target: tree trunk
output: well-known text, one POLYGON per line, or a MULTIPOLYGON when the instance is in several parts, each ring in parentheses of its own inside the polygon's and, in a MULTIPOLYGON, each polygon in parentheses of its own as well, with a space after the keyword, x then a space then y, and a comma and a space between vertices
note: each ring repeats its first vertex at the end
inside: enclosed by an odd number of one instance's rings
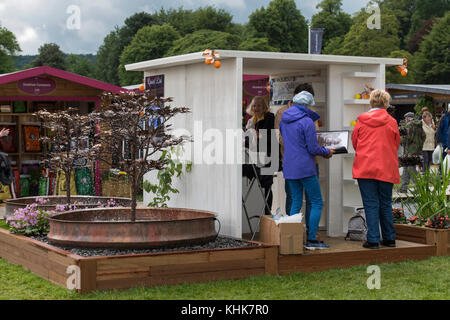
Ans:
POLYGON ((71 170, 67 170, 69 171, 65 171, 66 177, 66 196, 67 204, 70 208, 71 200, 70 184, 71 180, 71 170))
POLYGON ((136 209, 137 205, 136 190, 136 178, 133 174, 133 176, 129 178, 131 178, 131 200, 132 198, 131 205, 131 221, 134 222, 135 222, 136 218, 136 209))
POLYGON ((137 180, 136 169, 136 143, 135 139, 130 141, 130 145, 132 164, 132 171, 130 176, 131 182, 131 200, 132 198, 131 205, 131 221, 135 223, 136 217, 136 209, 137 205, 136 192, 136 184, 137 180))

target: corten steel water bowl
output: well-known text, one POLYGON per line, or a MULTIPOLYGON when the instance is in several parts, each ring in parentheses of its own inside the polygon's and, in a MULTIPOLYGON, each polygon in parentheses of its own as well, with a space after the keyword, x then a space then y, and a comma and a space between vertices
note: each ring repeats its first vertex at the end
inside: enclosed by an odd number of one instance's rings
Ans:
POLYGON ((197 210, 173 208, 136 208, 136 222, 130 221, 131 208, 107 208, 69 211, 50 218, 50 231, 47 237, 51 243, 64 246, 73 247, 120 248, 148 248, 173 247, 185 245, 202 244, 215 240, 219 233, 215 229, 216 215, 210 212, 197 210))
MULTIPOLYGON (((36 202, 36 198, 42 198, 48 200, 48 202, 44 204, 38 204, 38 208, 45 211, 54 210, 57 205, 66 205, 66 196, 35 196, 33 197, 27 197, 14 199, 10 199, 6 200, 5 213, 6 217, 12 216, 15 210, 20 208, 24 208, 28 205, 32 204, 36 202)), ((94 208, 98 207, 98 203, 105 205, 109 200, 113 199, 118 206, 129 207, 131 204, 131 199, 129 198, 114 197, 94 196, 78 196, 74 195, 76 196, 71 196, 71 204, 78 203, 80 207, 94 208)))

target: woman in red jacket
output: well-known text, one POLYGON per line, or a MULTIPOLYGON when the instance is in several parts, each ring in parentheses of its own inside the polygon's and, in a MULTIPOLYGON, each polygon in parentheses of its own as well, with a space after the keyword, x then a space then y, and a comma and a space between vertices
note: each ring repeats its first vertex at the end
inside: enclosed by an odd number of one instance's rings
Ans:
POLYGON ((368 229, 367 240, 362 247, 373 249, 379 248, 380 237, 379 226, 381 224, 382 238, 381 245, 395 247, 395 230, 393 225, 392 202, 392 195, 393 185, 400 182, 398 163, 398 150, 400 143, 400 137, 397 122, 386 111, 390 101, 390 96, 387 92, 380 90, 375 90, 371 93, 370 100, 371 110, 360 115, 352 135, 352 142, 356 153, 353 165, 353 178, 357 179, 365 211, 368 229))

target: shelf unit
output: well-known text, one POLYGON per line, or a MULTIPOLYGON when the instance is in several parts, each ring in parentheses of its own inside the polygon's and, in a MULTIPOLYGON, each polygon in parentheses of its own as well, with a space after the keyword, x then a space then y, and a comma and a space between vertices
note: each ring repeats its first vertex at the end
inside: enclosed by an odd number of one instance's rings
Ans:
MULTIPOLYGON (((359 115, 370 110, 370 104, 368 99, 355 99, 355 95, 363 91, 365 85, 368 84, 375 88, 378 74, 370 72, 351 72, 342 74, 342 82, 343 112, 342 129, 350 131, 350 136, 355 128, 351 125, 352 121, 356 121, 359 115)), ((357 208, 363 207, 357 180, 353 179, 352 174, 352 170, 355 153, 351 141, 349 144, 349 153, 342 157, 342 173, 343 175, 342 198, 344 229, 345 233, 347 227, 346 223, 354 213, 357 208)))

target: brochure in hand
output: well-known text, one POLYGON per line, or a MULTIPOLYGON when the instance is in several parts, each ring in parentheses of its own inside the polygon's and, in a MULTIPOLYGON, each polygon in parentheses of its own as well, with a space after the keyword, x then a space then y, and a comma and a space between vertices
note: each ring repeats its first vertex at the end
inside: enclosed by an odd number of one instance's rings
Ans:
POLYGON ((332 149, 335 149, 335 154, 343 154, 348 153, 348 147, 349 131, 321 131, 317 133, 318 141, 321 146, 332 149))

